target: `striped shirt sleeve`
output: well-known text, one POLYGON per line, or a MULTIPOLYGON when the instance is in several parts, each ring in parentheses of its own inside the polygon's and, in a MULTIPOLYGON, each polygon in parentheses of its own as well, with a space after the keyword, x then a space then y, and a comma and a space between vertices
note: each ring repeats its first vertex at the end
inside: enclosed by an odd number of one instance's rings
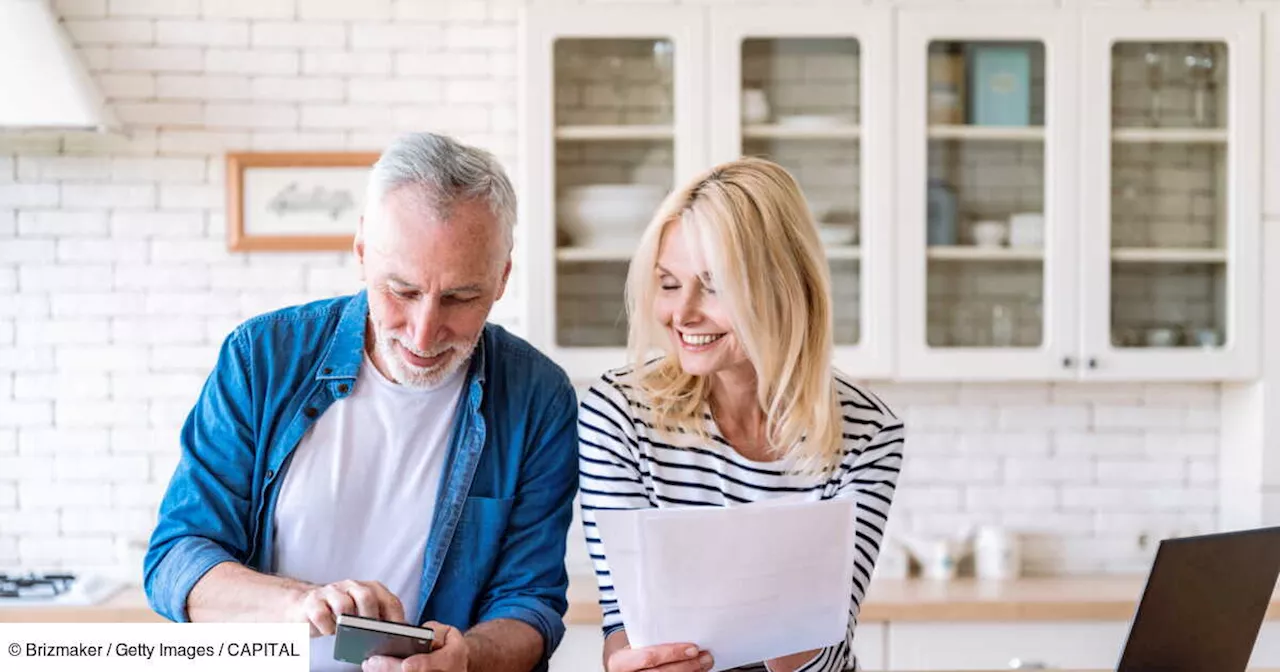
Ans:
POLYGON ((579 406, 579 471, 581 515, 587 548, 595 570, 603 615, 603 628, 605 637, 624 628, 604 549, 595 520, 595 511, 605 509, 626 509, 649 508, 655 506, 642 480, 637 438, 627 399, 614 387, 607 376, 590 388, 579 406))

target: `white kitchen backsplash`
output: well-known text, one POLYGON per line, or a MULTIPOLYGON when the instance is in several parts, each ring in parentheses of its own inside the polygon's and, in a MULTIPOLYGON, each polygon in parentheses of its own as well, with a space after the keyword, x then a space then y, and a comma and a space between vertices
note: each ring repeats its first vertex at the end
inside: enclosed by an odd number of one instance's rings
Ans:
MULTIPOLYGON (((177 434, 225 335, 238 322, 264 310, 356 289, 358 273, 345 253, 233 254, 226 252, 222 153, 237 150, 370 150, 402 131, 431 128, 492 149, 514 173, 517 158, 516 61, 518 0, 409 1, 291 0, 129 1, 55 0, 80 51, 128 134, 0 134, 0 569, 91 568, 138 580, 138 549, 153 528, 154 511, 178 455, 177 434)), ((1140 537, 1212 528, 1216 508, 1219 387, 1212 385, 872 385, 908 421, 907 465, 892 518, 894 527, 932 535, 972 522, 998 522, 1028 533, 1027 566, 1034 572, 1133 571, 1144 554, 1140 537)), ((661 155, 589 156, 585 170, 634 170, 663 183, 661 155)), ((498 321, 522 332, 518 282, 498 309, 498 321)), ((853 262, 844 262, 836 289, 846 300, 856 297, 853 262)), ((580 530, 573 530, 571 559, 581 569, 580 530)), ((588 268, 577 287, 605 286, 588 268)), ((857 324, 837 318, 843 335, 855 337, 857 324)), ((583 91, 579 101, 608 100, 583 91)), ((599 329, 617 330, 605 314, 599 329)))

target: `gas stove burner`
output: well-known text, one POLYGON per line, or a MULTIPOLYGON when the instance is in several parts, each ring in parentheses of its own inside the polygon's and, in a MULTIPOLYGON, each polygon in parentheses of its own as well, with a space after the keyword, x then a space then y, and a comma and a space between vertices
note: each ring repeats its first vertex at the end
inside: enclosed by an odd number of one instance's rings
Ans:
POLYGON ((72 574, 54 573, 44 574, 30 573, 22 576, 10 576, 0 573, 0 599, 47 598, 56 597, 70 591, 76 577, 72 574))

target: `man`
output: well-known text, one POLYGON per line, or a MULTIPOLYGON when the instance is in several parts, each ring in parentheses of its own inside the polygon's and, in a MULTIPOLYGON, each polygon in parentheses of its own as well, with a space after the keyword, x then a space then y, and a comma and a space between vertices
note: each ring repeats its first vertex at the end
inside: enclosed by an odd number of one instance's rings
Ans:
POLYGON ((490 154, 436 135, 420 134, 401 138, 383 154, 370 175, 366 205, 354 246, 366 287, 360 293, 265 314, 241 324, 225 341, 216 365, 182 431, 183 456, 170 483, 145 561, 145 588, 152 608, 174 621, 306 621, 312 629, 312 671, 355 669, 331 659, 335 618, 344 613, 435 627, 438 650, 402 661, 376 658, 365 669, 525 671, 543 667, 563 636, 566 601, 565 541, 577 480, 576 396, 563 370, 523 341, 485 322, 509 277, 516 198, 507 176, 490 154))

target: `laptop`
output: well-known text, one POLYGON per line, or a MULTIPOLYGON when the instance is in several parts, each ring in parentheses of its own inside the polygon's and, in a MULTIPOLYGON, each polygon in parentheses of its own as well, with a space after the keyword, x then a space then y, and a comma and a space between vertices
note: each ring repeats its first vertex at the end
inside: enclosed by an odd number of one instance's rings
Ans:
POLYGON ((1120 661, 1118 672, 1245 672, 1280 573, 1280 527, 1267 528, 1161 540, 1120 661))

